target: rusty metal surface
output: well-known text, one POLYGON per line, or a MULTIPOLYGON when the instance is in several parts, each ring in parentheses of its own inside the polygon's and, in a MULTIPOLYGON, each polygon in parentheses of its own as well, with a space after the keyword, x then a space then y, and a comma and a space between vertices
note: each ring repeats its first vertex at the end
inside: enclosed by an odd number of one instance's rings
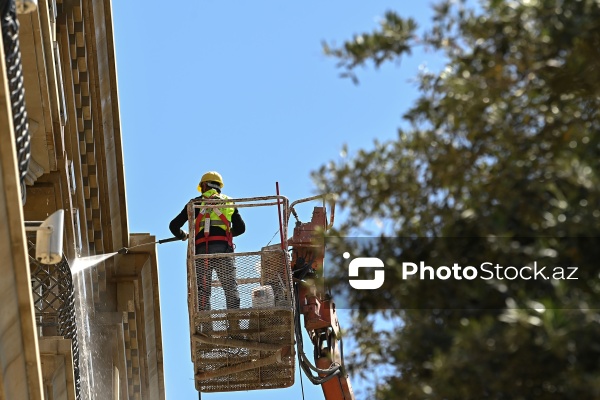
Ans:
MULTIPOLYGON (((189 230, 188 251, 188 302, 190 321, 190 334, 196 389, 202 392, 219 392, 289 387, 294 384, 295 372, 294 325, 294 297, 290 261, 287 251, 287 239, 281 244, 265 247, 257 251, 233 253, 196 254, 194 221, 197 208, 223 207, 223 200, 192 199, 188 204, 188 226, 189 230), (236 283, 222 282, 224 273, 233 269, 236 283), (232 295, 236 291, 239 297, 239 308, 230 308, 232 295)), ((232 203, 237 207, 275 207, 283 205, 282 231, 287 232, 287 217, 289 201, 284 196, 266 196, 253 198, 227 199, 227 203, 232 203)))

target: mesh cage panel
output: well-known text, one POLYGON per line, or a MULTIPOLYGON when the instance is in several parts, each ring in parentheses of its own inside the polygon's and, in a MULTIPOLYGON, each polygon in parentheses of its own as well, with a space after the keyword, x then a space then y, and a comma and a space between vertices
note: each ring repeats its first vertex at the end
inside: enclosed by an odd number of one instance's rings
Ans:
POLYGON ((192 323, 192 355, 195 366, 197 390, 204 392, 217 392, 290 387, 293 383, 295 363, 294 354, 294 321, 293 300, 287 253, 278 248, 267 248, 259 252, 207 254, 193 256, 194 289, 191 297, 192 323), (274 345, 272 349, 260 349, 261 344, 274 345), (266 364, 248 369, 248 365, 257 365, 261 363, 266 364), (230 339, 236 340, 235 345, 225 342, 230 339))
POLYGON ((225 321, 242 321, 248 324, 248 328, 237 330, 233 329, 213 331, 209 336, 214 339, 225 339, 232 338, 249 343, 249 347, 239 346, 216 345, 212 343, 203 343, 194 339, 192 346, 196 369, 196 389, 203 392, 214 392, 280 388, 289 387, 294 383, 295 359, 293 333, 293 311, 288 309, 270 309, 268 310, 247 310, 199 313, 195 320, 196 333, 200 333, 204 324, 221 324, 225 321), (252 343, 281 344, 280 350, 262 350, 252 349, 252 343), (267 360, 275 356, 275 361, 265 365, 236 372, 237 366, 249 364, 255 365, 262 360, 267 360))
POLYGON ((244 209, 243 213, 258 212, 263 230, 271 232, 269 220, 278 223, 279 232, 287 232, 287 220, 280 217, 287 214, 288 200, 282 196, 268 196, 259 198, 231 199, 196 198, 191 200, 187 207, 190 238, 188 242, 187 264, 188 280, 188 304, 190 316, 191 356, 194 365, 196 389, 201 392, 222 392, 289 387, 293 385, 295 374, 294 324, 295 316, 290 261, 285 236, 281 235, 283 243, 265 247, 260 251, 234 253, 229 239, 212 231, 206 218, 209 211, 219 208, 218 212, 210 211, 211 217, 228 214, 232 205, 244 209), (200 229, 211 234, 212 241, 205 235, 195 233, 200 229), (204 220, 196 220, 196 215, 204 215, 204 220), (268 208, 262 206, 278 206, 268 208))
POLYGON ((287 254, 281 250, 265 250, 260 252, 208 254, 195 256, 194 263, 196 281, 198 289, 196 307, 196 311, 219 310, 242 308, 254 308, 293 307, 287 254))

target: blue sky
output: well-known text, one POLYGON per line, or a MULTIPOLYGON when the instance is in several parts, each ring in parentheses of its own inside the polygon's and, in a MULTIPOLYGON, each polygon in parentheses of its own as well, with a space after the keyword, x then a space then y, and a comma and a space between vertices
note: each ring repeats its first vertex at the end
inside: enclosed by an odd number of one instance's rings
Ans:
MULTIPOLYGON (((275 195, 275 182, 279 182, 281 193, 292 201, 317 194, 309 174, 327 161, 340 159, 341 146, 347 144, 351 153, 361 148, 370 148, 374 139, 384 140, 394 138, 403 113, 416 97, 415 78, 420 64, 436 67, 440 60, 433 54, 418 51, 398 65, 387 65, 380 69, 359 70, 360 86, 338 77, 335 61, 322 55, 321 41, 340 44, 355 33, 368 32, 376 28, 378 19, 389 9, 399 10, 403 16, 413 16, 421 26, 430 24, 430 2, 366 1, 331 0, 326 2, 228 1, 175 2, 170 8, 163 2, 113 1, 113 12, 121 123, 123 139, 128 212, 130 232, 150 233, 159 239, 171 237, 168 224, 190 198, 197 196, 196 186, 201 175, 208 170, 218 170, 225 179, 224 193, 232 197, 275 195)), ((167 399, 197 399, 190 360, 185 261, 186 247, 182 241, 158 246, 165 377, 167 399)), ((302 399, 298 378, 294 387, 286 389, 201 395, 203 399, 302 399)), ((248 230, 238 243, 245 250, 258 250, 271 238, 278 226, 257 226, 250 219, 248 230)), ((323 399, 322 390, 304 378, 305 399, 323 399)), ((357 381, 353 384, 358 393, 373 382, 357 381)), ((311 208, 306 208, 299 218, 309 221, 311 208)))

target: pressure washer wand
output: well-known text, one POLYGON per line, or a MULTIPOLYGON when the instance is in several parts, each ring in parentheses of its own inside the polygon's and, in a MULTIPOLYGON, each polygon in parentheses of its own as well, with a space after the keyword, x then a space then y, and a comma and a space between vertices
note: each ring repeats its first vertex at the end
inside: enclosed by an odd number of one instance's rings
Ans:
POLYGON ((183 241, 187 240, 187 234, 186 237, 183 239, 176 237, 169 238, 167 239, 163 239, 153 242, 149 243, 145 243, 130 247, 124 247, 120 249, 117 253, 120 254, 127 254, 129 250, 138 247, 145 246, 151 244, 161 244, 169 242, 178 241, 183 241))
POLYGON ((187 240, 187 234, 186 237, 183 239, 176 237, 169 238, 167 239, 163 239, 159 240, 156 242, 155 243, 161 244, 169 242, 178 241, 183 241, 187 240))

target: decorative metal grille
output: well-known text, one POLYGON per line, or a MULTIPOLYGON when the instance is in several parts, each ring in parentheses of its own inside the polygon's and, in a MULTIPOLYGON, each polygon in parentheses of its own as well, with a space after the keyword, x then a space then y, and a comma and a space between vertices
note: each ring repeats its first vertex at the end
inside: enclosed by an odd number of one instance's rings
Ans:
POLYGON ((25 102, 25 91, 23 81, 21 54, 19 44, 19 23, 17 18, 15 0, 5 0, 0 2, 0 7, 3 42, 4 46, 6 68, 7 72, 16 143, 16 148, 22 192, 23 203, 25 200, 25 192, 24 181, 28 170, 30 158, 30 137, 28 120, 25 102))
POLYGON ((44 336, 45 331, 71 340, 73 356, 74 380, 77 400, 81 400, 81 381, 79 363, 80 358, 78 341, 74 297, 74 287, 70 268, 65 257, 58 264, 50 265, 43 265, 30 255, 35 254, 35 246, 30 240, 29 245, 29 259, 31 271, 31 279, 37 326, 41 332, 40 336, 44 336))

